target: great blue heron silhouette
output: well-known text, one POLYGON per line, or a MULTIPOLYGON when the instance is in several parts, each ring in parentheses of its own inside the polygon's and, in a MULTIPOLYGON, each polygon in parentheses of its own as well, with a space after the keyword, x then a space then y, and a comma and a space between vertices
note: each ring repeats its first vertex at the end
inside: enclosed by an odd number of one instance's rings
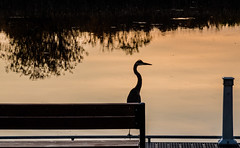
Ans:
MULTIPOLYGON (((136 62, 133 67, 133 70, 138 79, 136 86, 131 90, 129 94, 127 99, 127 103, 140 103, 141 101, 140 91, 142 86, 142 78, 140 74, 137 70, 137 67, 141 65, 151 65, 153 64, 146 63, 141 60, 140 60, 136 61, 136 62)), ((131 138, 130 129, 129 130, 128 136, 131 138)))
POLYGON ((140 60, 136 61, 136 62, 133 67, 133 70, 138 79, 136 86, 131 90, 129 94, 127 99, 127 103, 140 103, 141 101, 140 92, 142 85, 142 78, 140 74, 137 70, 137 67, 141 65, 151 65, 153 64, 146 63, 141 60, 140 60))

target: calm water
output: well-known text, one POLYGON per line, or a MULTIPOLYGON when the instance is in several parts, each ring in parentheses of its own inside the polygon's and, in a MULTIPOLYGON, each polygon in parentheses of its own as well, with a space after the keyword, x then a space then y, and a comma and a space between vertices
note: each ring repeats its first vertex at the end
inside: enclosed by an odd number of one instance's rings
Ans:
MULTIPOLYGON (((75 28, 70 32, 65 32, 64 38, 55 33, 49 34, 42 33, 45 39, 44 42, 53 41, 57 42, 53 44, 42 45, 43 40, 39 40, 37 35, 30 39, 35 41, 29 43, 28 35, 13 40, 11 34, 3 30, 0 33, 0 79, 1 83, 0 88, 0 103, 7 103, 114 103, 125 102, 130 89, 135 86, 137 80, 132 70, 133 64, 139 59, 154 64, 151 66, 143 66, 138 68, 143 78, 143 86, 141 92, 142 101, 146 103, 146 114, 147 134, 170 135, 221 135, 222 105, 222 76, 231 76, 236 78, 234 88, 234 131, 235 135, 240 135, 240 81, 239 77, 240 73, 240 26, 234 25, 230 27, 225 26, 215 27, 213 26, 200 29, 193 29, 178 27, 177 29, 163 32, 154 27, 148 32, 141 30, 118 31, 114 34, 106 34, 98 38, 92 33, 83 31, 79 28, 75 28), (66 51, 61 53, 50 50, 53 48, 62 49, 59 40, 66 40, 65 47, 66 51), (41 51, 39 59, 34 55, 37 53, 21 50, 25 48, 33 51, 43 48, 47 51, 41 51), (57 60, 52 60, 55 56, 57 60)), ((45 132, 23 131, 3 131, 0 135, 23 135, 28 134, 37 135, 45 132)), ((87 134, 83 131, 78 132, 72 131, 57 131, 46 133, 50 135, 54 134, 87 134)), ((137 24, 144 25, 146 22, 137 22, 137 24)), ((119 132, 126 134, 128 130, 119 132)), ((115 25, 110 27, 114 29, 115 25)))

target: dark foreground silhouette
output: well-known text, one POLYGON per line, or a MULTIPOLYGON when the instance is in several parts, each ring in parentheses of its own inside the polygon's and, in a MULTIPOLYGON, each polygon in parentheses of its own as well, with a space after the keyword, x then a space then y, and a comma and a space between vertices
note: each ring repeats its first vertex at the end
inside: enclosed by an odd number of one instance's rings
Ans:
POLYGON ((138 60, 134 65, 133 69, 134 73, 137 77, 138 80, 136 85, 130 92, 127 99, 127 103, 140 103, 141 101, 140 92, 142 85, 142 78, 140 74, 137 70, 137 67, 143 65, 151 65, 153 64, 146 63, 141 60, 138 60))
MULTIPOLYGON (((140 60, 136 61, 136 62, 133 67, 133 70, 138 79, 137 84, 130 92, 127 99, 127 103, 140 103, 141 101, 140 91, 142 86, 142 78, 140 74, 137 70, 137 67, 143 65, 151 65, 153 64, 146 63, 141 60, 140 60)), ((131 136, 130 129, 129 130, 128 136, 131 136)))

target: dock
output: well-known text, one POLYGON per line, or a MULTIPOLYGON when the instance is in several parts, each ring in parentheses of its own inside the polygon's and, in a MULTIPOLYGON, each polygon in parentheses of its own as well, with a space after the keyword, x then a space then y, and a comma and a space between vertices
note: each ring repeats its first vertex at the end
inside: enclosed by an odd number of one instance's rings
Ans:
MULTIPOLYGON (((136 144, 135 140, 124 141, 120 140, 111 141, 110 143, 105 141, 85 141, 73 141, 67 140, 69 141, 0 141, 0 147, 79 147, 84 148, 97 147, 101 148, 102 147, 124 148, 128 148, 139 147, 136 144)), ((151 143, 146 142, 146 148, 225 148, 225 147, 219 146, 218 147, 218 143, 214 143, 188 142, 149 142, 151 143)), ((239 148, 239 143, 238 145, 229 147, 226 147, 226 148, 239 148)))
POLYGON ((237 145, 229 146, 219 146, 217 142, 211 143, 213 142, 149 142, 151 143, 146 143, 146 148, 239 148, 240 146, 239 142, 237 145))
MULTIPOLYGON (((191 142, 192 143, 186 142, 153 142, 149 143, 146 143, 146 148, 225 148, 225 147, 222 146, 218 146, 218 143, 207 143, 191 142)), ((239 144, 235 146, 230 146, 232 147, 231 148, 239 148, 239 144)), ((226 147, 227 148, 230 148, 230 147, 226 147)))
MULTIPOLYGON (((216 143, 208 143, 192 142, 188 143, 190 142, 151 142, 146 144, 146 148, 230 148, 230 147, 225 147, 221 146, 221 147, 216 143)), ((231 147, 232 148, 239 148, 239 144, 235 146, 231 146, 231 147)))
MULTIPOLYGON (((83 147, 87 148, 92 147, 113 147, 119 148, 134 147, 138 147, 139 139, 138 141, 139 136, 135 135, 106 135, 76 136, 67 135, 63 136, 0 136, 0 147, 83 147)), ((173 135, 146 135, 146 140, 145 147, 148 148, 225 148, 224 146, 218 146, 218 142, 221 138, 221 136, 201 136, 173 135), (198 142, 187 142, 193 140, 198 142), (171 142, 164 142, 168 140, 171 140, 171 142), (210 141, 212 142, 206 142, 206 140, 210 141), (155 142, 160 141, 162 142, 155 142)), ((226 148, 240 148, 239 142, 237 145, 231 146, 226 148)), ((234 136, 234 139, 240 139, 240 136, 234 136)))

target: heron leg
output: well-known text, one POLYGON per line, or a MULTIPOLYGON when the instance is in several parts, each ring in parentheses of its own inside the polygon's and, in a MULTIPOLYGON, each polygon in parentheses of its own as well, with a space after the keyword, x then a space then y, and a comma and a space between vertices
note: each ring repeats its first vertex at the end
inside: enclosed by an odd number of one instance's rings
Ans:
POLYGON ((132 136, 130 132, 130 128, 129 131, 129 132, 127 136, 131 139, 131 135, 132 136))

